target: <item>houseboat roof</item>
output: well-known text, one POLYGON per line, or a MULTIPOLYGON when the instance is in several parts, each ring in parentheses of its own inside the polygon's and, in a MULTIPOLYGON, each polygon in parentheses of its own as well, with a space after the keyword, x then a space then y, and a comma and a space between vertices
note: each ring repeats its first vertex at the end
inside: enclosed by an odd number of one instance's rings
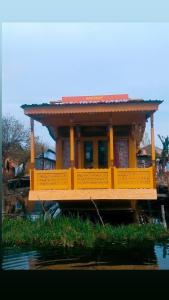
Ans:
POLYGON ((63 96, 61 100, 54 100, 49 102, 51 103, 33 104, 29 105, 25 104, 21 106, 21 108, 26 109, 30 108, 51 107, 61 106, 74 105, 85 105, 112 104, 116 104, 114 105, 121 104, 133 104, 154 103, 159 104, 163 102, 163 100, 150 100, 152 99, 146 100, 138 98, 130 98, 129 99, 128 94, 118 94, 116 95, 106 95, 86 96, 74 96, 64 97, 63 96))
POLYGON ((57 127, 76 125, 89 126, 106 125, 111 123, 113 126, 124 125, 130 125, 136 123, 144 125, 146 121, 154 112, 158 110, 158 106, 164 101, 160 100, 148 100, 132 98, 129 98, 128 94, 120 94, 116 95, 85 96, 64 97, 60 100, 54 101, 50 101, 49 103, 35 104, 29 105, 25 104, 21 106, 24 110, 24 114, 39 122, 48 128, 48 131, 52 126, 53 128, 57 127))

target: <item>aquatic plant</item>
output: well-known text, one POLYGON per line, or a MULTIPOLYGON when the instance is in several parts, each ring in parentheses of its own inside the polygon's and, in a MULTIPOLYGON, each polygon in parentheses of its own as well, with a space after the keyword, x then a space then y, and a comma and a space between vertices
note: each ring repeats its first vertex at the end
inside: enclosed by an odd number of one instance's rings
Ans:
POLYGON ((109 224, 102 225, 98 223, 94 224, 89 220, 83 220, 79 217, 68 217, 62 216, 58 218, 44 221, 44 219, 40 218, 34 221, 26 219, 18 218, 17 219, 5 217, 3 220, 2 235, 2 241, 4 246, 22 246, 45 247, 55 247, 59 246, 66 247, 79 247, 88 248, 99 247, 105 245, 111 246, 112 245, 120 244, 124 246, 135 245, 139 243, 154 242, 162 240, 169 237, 169 231, 159 224, 148 224, 140 225, 136 224, 113 226, 109 224))

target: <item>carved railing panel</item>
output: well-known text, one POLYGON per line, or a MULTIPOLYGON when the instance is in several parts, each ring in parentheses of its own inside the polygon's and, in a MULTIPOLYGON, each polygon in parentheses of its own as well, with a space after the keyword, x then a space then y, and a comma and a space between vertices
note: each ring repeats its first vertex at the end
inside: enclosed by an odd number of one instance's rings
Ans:
POLYGON ((40 171, 34 170, 34 189, 37 190, 61 190, 70 189, 71 187, 71 170, 69 169, 67 170, 42 170, 40 171))
POLYGON ((149 168, 142 168, 144 169, 138 168, 128 168, 120 169, 114 168, 114 188, 122 189, 123 188, 127 189, 146 188, 153 188, 153 168, 151 167, 149 168))
POLYGON ((74 174, 74 188, 77 189, 94 189, 111 188, 111 169, 75 169, 74 174))

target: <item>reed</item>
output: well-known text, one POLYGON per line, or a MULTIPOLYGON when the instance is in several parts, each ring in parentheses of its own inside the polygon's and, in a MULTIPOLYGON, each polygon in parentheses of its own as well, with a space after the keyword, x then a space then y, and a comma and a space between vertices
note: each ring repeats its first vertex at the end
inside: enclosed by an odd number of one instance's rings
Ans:
POLYGON ((95 224, 88 220, 83 220, 79 217, 75 218, 62 216, 56 219, 46 220, 45 222, 43 218, 33 221, 21 218, 9 218, 5 217, 3 220, 2 233, 2 241, 4 246, 17 246, 46 247, 56 247, 58 246, 71 248, 74 247, 91 248, 103 246, 110 246, 118 244, 127 246, 132 245, 141 244, 145 242, 152 242, 161 241, 169 237, 169 231, 159 224, 151 224, 139 225, 135 224, 114 226, 106 223, 104 227, 100 223, 95 224))

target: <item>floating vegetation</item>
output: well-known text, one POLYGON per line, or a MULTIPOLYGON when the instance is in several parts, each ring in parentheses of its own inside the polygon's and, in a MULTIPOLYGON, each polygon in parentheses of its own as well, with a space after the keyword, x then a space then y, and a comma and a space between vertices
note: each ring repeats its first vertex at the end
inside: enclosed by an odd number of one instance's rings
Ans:
POLYGON ((123 247, 131 247, 148 242, 156 242, 161 241, 169 237, 169 231, 159 224, 148 224, 140 225, 136 224, 113 226, 109 224, 102 225, 98 223, 94 224, 89 220, 83 220, 79 217, 69 217, 61 216, 56 219, 52 219, 44 221, 44 219, 40 218, 34 221, 21 218, 9 218, 5 217, 3 220, 2 236, 3 234, 3 246, 12 246, 23 247, 28 246, 42 248, 57 247, 59 246, 67 248, 71 248, 75 247, 82 248, 91 248, 105 246, 109 246, 113 247, 116 245, 120 245, 123 247))

